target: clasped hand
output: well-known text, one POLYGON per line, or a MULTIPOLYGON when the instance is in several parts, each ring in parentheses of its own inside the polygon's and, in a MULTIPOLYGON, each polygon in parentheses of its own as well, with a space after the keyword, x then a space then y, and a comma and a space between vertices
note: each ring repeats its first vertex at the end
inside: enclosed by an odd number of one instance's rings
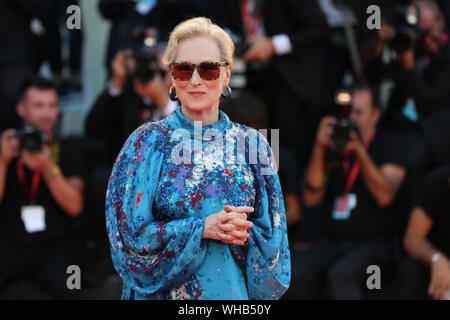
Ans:
POLYGON ((253 223, 247 220, 247 213, 250 213, 254 211, 254 207, 242 206, 237 207, 229 206, 224 206, 224 210, 211 215, 206 218, 202 239, 212 239, 221 241, 228 244, 232 244, 244 246, 250 236, 248 229, 252 227, 253 223))

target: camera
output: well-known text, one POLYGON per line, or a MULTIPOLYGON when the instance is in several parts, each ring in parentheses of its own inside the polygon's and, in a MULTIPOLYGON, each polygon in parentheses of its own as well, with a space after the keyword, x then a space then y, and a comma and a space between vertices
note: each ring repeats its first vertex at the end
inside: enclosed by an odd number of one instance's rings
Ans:
POLYGON ((399 6, 394 8, 391 15, 386 18, 387 22, 392 25, 395 31, 393 36, 388 42, 388 46, 394 51, 399 55, 415 45, 421 36, 422 34, 418 26, 420 15, 420 11, 418 7, 414 6, 410 7, 404 6, 399 6))
POLYGON ((159 66, 157 53, 158 53, 156 33, 149 32, 145 28, 139 27, 132 30, 131 36, 135 44, 132 49, 132 55, 126 60, 126 67, 128 75, 132 78, 142 83, 150 82, 158 73, 162 76, 165 74, 159 66))
POLYGON ((31 151, 41 151, 44 144, 48 143, 48 138, 46 133, 38 128, 32 125, 25 125, 17 131, 17 135, 20 144, 20 148, 31 151))
POLYGON ((337 123, 333 126, 334 128, 332 139, 338 151, 342 151, 350 140, 350 134, 353 130, 359 135, 358 129, 355 123, 350 120, 350 116, 352 101, 352 96, 350 92, 345 90, 341 90, 336 93, 335 98, 335 102, 338 107, 339 112, 338 115, 337 123))

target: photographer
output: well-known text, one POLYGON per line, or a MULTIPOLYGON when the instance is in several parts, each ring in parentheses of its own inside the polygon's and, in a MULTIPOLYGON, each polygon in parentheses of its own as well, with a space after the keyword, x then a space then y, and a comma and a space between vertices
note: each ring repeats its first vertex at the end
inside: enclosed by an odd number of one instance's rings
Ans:
POLYGON ((109 251, 109 243, 104 225, 104 197, 108 181, 114 161, 123 144, 130 134, 142 124, 148 121, 160 120, 174 111, 178 103, 169 99, 169 88, 167 76, 170 76, 159 61, 160 56, 157 49, 153 48, 146 52, 138 51, 134 53, 130 50, 120 51, 115 57, 112 64, 112 78, 107 88, 99 97, 90 111, 85 124, 86 137, 88 141, 89 159, 89 186, 90 190, 87 196, 87 211, 90 221, 92 235, 96 242, 99 252, 99 256, 110 257, 109 251))
POLYGON ((12 126, 16 126, 19 122, 14 110, 17 99, 19 86, 27 77, 38 70, 41 63, 43 52, 43 45, 41 37, 32 32, 30 25, 33 19, 38 19, 42 22, 48 21, 51 4, 51 0, 5 0, 0 2, 0 42, 2 45, 0 48, 0 99, 1 103, 0 110, 1 115, 0 120, 0 132, 12 126))
POLYGON ((351 108, 348 118, 354 125, 344 126, 343 118, 324 117, 319 127, 310 163, 305 175, 304 204, 308 207, 316 206, 323 201, 326 218, 327 234, 325 238, 315 243, 307 250, 294 252, 293 271, 294 284, 292 293, 294 298, 316 299, 321 281, 325 279, 332 299, 362 299, 366 276, 366 268, 371 264, 381 265, 393 263, 393 239, 394 219, 387 210, 406 175, 406 170, 401 164, 400 156, 391 149, 393 142, 388 134, 376 128, 381 112, 374 95, 366 84, 355 86, 351 99, 351 108))
POLYGON ((70 220, 80 215, 83 209, 83 159, 80 147, 70 141, 62 141, 55 135, 54 130, 58 120, 59 110, 58 97, 55 87, 51 82, 39 77, 29 77, 20 88, 20 100, 17 105, 17 112, 25 126, 18 131, 9 128, 1 134, 0 145, 0 261, 0 288, 3 289, 10 282, 22 276, 28 277, 50 293, 54 298, 68 298, 74 294, 66 287, 67 274, 66 270, 69 265, 79 264, 70 253, 70 220))
POLYGON ((167 41, 170 31, 179 23, 188 17, 197 16, 209 16, 210 4, 208 0, 157 0, 153 1, 143 0, 99 0, 98 5, 99 11, 103 17, 111 22, 111 25, 105 62, 108 70, 116 54, 120 51, 130 47, 133 43, 132 37, 135 32, 142 27, 149 28, 154 28, 158 34, 158 41, 162 42, 167 41))
POLYGON ((389 17, 385 19, 379 32, 376 41, 369 46, 367 52, 374 53, 372 57, 366 56, 366 74, 371 81, 379 82, 389 80, 394 84, 387 105, 384 122, 388 125, 400 129, 419 129, 421 120, 439 108, 450 107, 450 60, 445 52, 448 48, 447 34, 445 32, 445 19, 438 5, 433 1, 415 0, 407 7, 400 7, 389 17), (387 53, 386 47, 394 51, 394 60, 385 64, 383 56, 387 53))
POLYGON ((271 128, 283 129, 280 133, 280 143, 295 155, 302 171, 306 166, 316 125, 330 103, 334 89, 325 62, 327 58, 322 44, 329 40, 328 26, 316 0, 264 0, 228 1, 228 0, 217 1, 216 9, 218 24, 230 30, 236 43, 236 54, 245 64, 246 89, 260 96, 267 103, 271 128))
POLYGON ((405 259, 401 266, 399 273, 403 299, 425 299, 429 298, 450 300, 450 214, 450 167, 446 166, 435 170, 430 173, 423 188, 421 203, 412 210, 408 227, 403 240, 404 247, 410 256, 405 259))
POLYGON ((126 138, 140 125, 150 120, 159 120, 170 114, 176 108, 177 102, 169 100, 169 85, 166 77, 167 71, 159 62, 159 57, 155 50, 136 59, 130 49, 118 52, 112 63, 112 78, 107 88, 99 97, 90 111, 85 124, 87 137, 101 142, 107 156, 106 161, 111 167, 126 138))

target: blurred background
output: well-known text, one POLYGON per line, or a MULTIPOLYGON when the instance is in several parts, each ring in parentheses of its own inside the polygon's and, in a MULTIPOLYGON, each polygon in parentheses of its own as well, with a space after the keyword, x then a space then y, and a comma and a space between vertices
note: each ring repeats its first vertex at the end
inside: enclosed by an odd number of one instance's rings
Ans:
MULTIPOLYGON (((405 261, 420 260, 405 242, 411 212, 418 206, 426 209, 431 224, 440 228, 429 238, 429 228, 424 235, 437 248, 448 255, 449 212, 444 212, 444 219, 435 212, 424 188, 434 171, 450 166, 450 55, 448 44, 450 5, 449 1, 281 0, 3 0, 0 4, 0 129, 2 136, 0 155, 6 164, 0 171, 0 299, 120 299, 122 284, 111 263, 104 219, 104 199, 109 175, 116 156, 128 136, 142 123, 163 119, 177 107, 178 102, 169 100, 170 74, 161 59, 170 31, 180 22, 191 17, 206 16, 230 33, 236 48, 231 82, 232 98, 222 100, 221 108, 235 121, 259 129, 279 129, 279 173, 285 201, 292 256, 293 283, 285 299, 390 299, 411 298, 403 293, 411 291, 399 275, 421 275, 425 285, 417 285, 418 297, 429 298, 424 289, 433 270, 416 267, 405 269, 405 261), (318 138, 317 131, 324 116, 331 116, 338 120, 332 138, 336 145, 348 143, 351 131, 362 132, 374 124, 379 132, 388 132, 390 138, 377 142, 377 148, 367 152, 379 170, 386 163, 394 163, 402 172, 388 205, 381 205, 365 180, 359 176, 356 184, 368 218, 333 227, 338 235, 329 233, 332 197, 344 189, 345 179, 328 189, 321 203, 307 206, 303 199, 306 191, 315 192, 308 177, 318 138), (45 207, 47 227, 39 232, 23 223, 35 226, 35 216, 26 222, 21 208, 30 204, 26 186, 33 178, 28 166, 23 180, 20 174, 20 163, 12 150, 14 142, 29 150, 39 151, 44 143, 57 147, 53 162, 66 178, 63 186, 73 191, 60 195, 42 184, 33 203, 45 207), (383 264, 383 290, 361 290, 362 294, 338 296, 329 285, 365 286, 365 279, 346 279, 347 274, 325 269, 374 239, 390 242, 383 250, 361 249, 368 258, 348 258, 347 267, 383 264), (78 265, 81 269, 81 290, 66 290, 67 265, 78 265), (366 121, 354 113, 369 113, 372 107, 380 110, 380 119, 366 121), (371 231, 367 226, 378 213, 384 220, 371 231), (82 208, 61 206, 60 201, 83 203, 82 208), (369 100, 357 100, 357 94, 364 90, 369 93, 369 100), (341 240, 350 241, 346 249, 332 247, 341 240), (330 258, 330 250, 342 253, 330 258), (307 260, 315 263, 305 267, 307 260)), ((332 164, 349 158, 339 151, 327 158, 327 174, 333 170, 332 164)), ((388 182, 394 173, 379 171, 388 182)))

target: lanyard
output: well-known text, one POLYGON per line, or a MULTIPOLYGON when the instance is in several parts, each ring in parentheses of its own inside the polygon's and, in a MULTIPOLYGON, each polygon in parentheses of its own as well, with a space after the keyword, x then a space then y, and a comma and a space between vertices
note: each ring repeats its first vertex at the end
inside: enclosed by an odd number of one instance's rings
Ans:
MULTIPOLYGON (((346 193, 350 192, 358 176, 360 170, 360 166, 359 162, 355 162, 351 168, 350 170, 350 167, 349 160, 344 160, 343 166, 344 170, 344 174, 346 175, 347 179, 344 189, 346 193)), ((374 131, 374 132, 368 141, 364 144, 364 148, 368 151, 369 147, 376 135, 376 131, 374 131)))
POLYGON ((259 14, 255 17, 251 14, 248 8, 248 1, 244 0, 241 0, 240 3, 241 11, 243 20, 247 33, 248 36, 252 36, 257 34, 262 24, 262 14, 259 14))
POLYGON ((31 204, 34 204, 36 200, 36 196, 38 191, 41 177, 40 173, 38 171, 34 172, 32 179, 31 185, 31 189, 28 187, 25 176, 24 169, 22 161, 18 158, 16 167, 17 171, 17 174, 20 182, 25 192, 29 195, 31 204))

